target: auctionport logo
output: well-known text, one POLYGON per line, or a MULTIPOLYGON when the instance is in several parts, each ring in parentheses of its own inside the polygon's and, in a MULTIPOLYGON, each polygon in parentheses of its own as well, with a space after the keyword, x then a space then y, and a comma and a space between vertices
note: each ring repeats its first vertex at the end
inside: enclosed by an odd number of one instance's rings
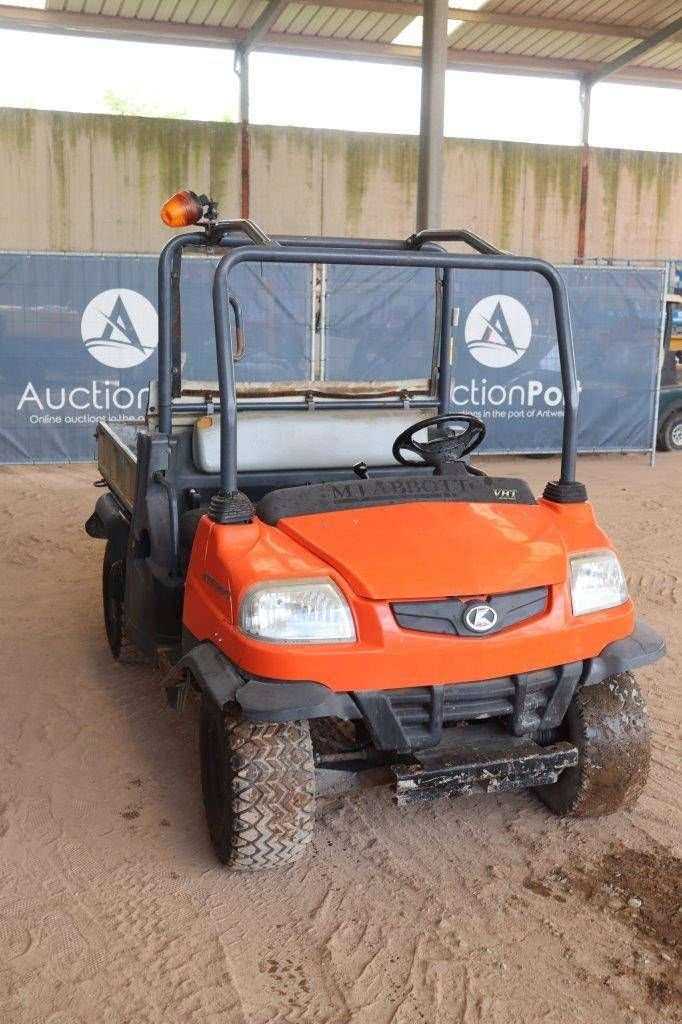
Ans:
POLYGON ((138 292, 128 289, 110 289, 96 295, 84 310, 81 322, 81 332, 83 341, 90 354, 101 363, 107 366, 121 369, 133 367, 145 361, 157 348, 157 314, 151 302, 138 292))
POLYGON ((517 362, 527 350, 530 344, 532 332, 531 318, 522 303, 509 295, 491 295, 480 300, 471 310, 465 324, 465 342, 472 357, 485 366, 497 368, 509 366, 517 362))

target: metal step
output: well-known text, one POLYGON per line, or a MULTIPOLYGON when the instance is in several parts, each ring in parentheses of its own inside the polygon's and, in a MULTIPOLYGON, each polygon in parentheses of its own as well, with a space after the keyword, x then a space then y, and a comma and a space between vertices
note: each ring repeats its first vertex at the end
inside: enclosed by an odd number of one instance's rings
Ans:
POLYGON ((436 747, 410 756, 410 761, 390 766, 395 782, 394 800, 399 806, 444 796, 461 796, 500 792, 555 783, 564 768, 575 766, 578 761, 578 749, 568 742, 560 742, 542 748, 531 739, 474 727, 448 730, 447 742, 436 747))

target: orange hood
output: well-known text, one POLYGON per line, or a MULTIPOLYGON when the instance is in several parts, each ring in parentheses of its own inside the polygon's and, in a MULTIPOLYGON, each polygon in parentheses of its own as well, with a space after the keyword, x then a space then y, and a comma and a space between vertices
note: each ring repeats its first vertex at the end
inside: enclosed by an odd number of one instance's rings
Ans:
POLYGON ((279 520, 277 528, 338 571, 358 596, 379 600, 415 600, 452 596, 485 596, 565 582, 567 574, 567 552, 553 515, 545 506, 447 502, 406 504, 314 514, 279 520))

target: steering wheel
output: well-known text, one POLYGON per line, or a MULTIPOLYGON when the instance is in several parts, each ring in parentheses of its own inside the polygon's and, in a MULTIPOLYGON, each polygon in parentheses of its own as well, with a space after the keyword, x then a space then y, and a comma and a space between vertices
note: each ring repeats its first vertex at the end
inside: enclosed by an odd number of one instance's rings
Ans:
POLYGON ((445 463, 457 461, 477 448, 485 437, 486 427, 483 421, 474 416, 466 414, 445 414, 421 420, 408 428, 397 437, 393 445, 392 454, 398 463, 409 466, 424 464, 438 468, 445 463), (414 441, 414 435, 425 428, 436 425, 438 429, 430 440, 423 442, 414 441), (420 456, 420 462, 407 459, 401 454, 402 450, 410 451, 420 456), (451 430, 446 424, 465 424, 465 429, 458 431, 451 430))

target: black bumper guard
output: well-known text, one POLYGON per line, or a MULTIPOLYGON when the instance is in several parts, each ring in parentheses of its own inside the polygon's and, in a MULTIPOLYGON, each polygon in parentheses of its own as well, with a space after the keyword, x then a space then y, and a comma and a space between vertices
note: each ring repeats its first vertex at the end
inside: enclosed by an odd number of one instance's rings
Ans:
POLYGON ((459 722, 495 718, 507 719, 507 728, 512 735, 517 737, 556 728, 563 718, 583 672, 584 663, 580 661, 551 669, 547 669, 475 683, 463 683, 382 691, 355 691, 354 698, 361 710, 377 747, 383 750, 409 751, 435 747, 441 742, 444 726, 459 722))

